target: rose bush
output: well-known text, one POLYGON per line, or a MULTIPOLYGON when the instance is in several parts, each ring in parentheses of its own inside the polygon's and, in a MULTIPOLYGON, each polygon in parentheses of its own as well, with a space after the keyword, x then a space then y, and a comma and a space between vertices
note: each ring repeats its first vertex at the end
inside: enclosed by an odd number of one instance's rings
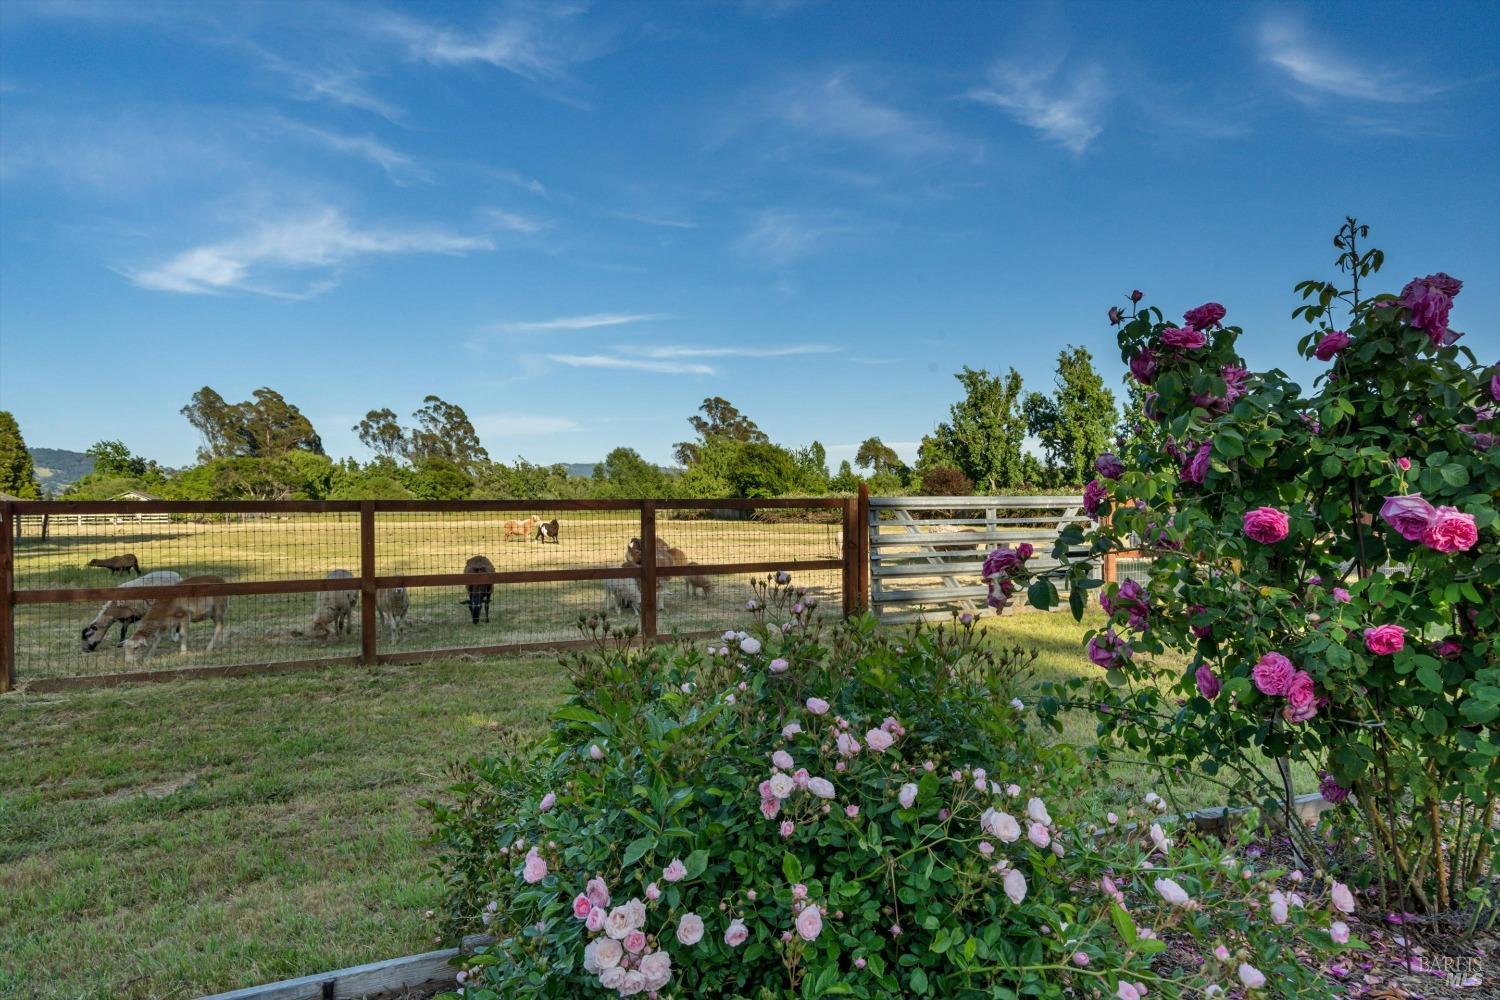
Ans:
MULTIPOLYGON (((1191 310, 1181 328, 1153 308, 1115 309, 1122 357, 1146 392, 1138 426, 1084 493, 1097 528, 1064 532, 1056 555, 1086 544, 1094 555, 1144 547, 1152 558, 1148 585, 1109 585, 1100 597, 1111 624, 1091 640, 1090 654, 1107 676, 1055 692, 1042 706, 1099 705, 1104 746, 1170 768, 1191 768, 1223 782, 1227 790, 1291 807, 1290 760, 1323 774, 1323 792, 1369 833, 1384 880, 1416 908, 1441 910, 1480 896, 1489 876, 1500 794, 1500 515, 1500 452, 1495 446, 1500 367, 1472 355, 1448 321, 1462 282, 1441 273, 1413 280, 1397 295, 1362 296, 1359 282, 1377 272, 1384 257, 1358 247, 1367 230, 1350 220, 1336 240, 1351 287, 1305 281, 1297 314, 1322 327, 1300 341, 1303 355, 1331 362, 1308 392, 1277 370, 1249 374, 1235 347, 1242 331, 1221 325, 1223 308, 1191 310), (1186 667, 1164 665, 1167 651, 1187 655, 1186 667)), ((1079 561, 1071 566, 1074 613, 1081 613, 1091 569, 1079 561)))
MULTIPOLYGON (((1292 989, 1315 981, 1308 955, 1350 939, 1326 908, 1335 888, 1277 868, 1243 864, 1221 843, 1163 826, 1159 796, 1119 815, 1089 813, 1088 771, 1070 747, 1050 745, 1016 692, 1035 653, 989 650, 969 621, 897 632, 864 617, 827 629, 815 620, 814 602, 791 586, 766 581, 751 596, 757 627, 708 644, 635 648, 600 619, 582 623, 597 647, 568 661, 574 692, 543 740, 472 762, 445 803, 433 804, 447 901, 446 932, 486 929, 498 940, 467 961, 462 997, 696 996, 1193 997, 1271 979, 1292 989)), ((1025 558, 1015 553, 994 558, 991 579, 1026 579, 1025 558)))

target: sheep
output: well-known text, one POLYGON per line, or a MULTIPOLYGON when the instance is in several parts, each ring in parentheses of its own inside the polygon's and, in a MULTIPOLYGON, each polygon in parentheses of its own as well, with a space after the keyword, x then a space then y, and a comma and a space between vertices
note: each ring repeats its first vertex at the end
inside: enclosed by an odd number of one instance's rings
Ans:
POLYGON ((87 567, 107 568, 113 574, 134 571, 138 577, 143 573, 135 554, 125 554, 106 558, 97 558, 89 560, 87 567))
MULTIPOLYGON (((109 629, 117 621, 120 625, 120 642, 124 641, 129 625, 139 621, 155 601, 148 599, 128 600, 122 597, 106 602, 92 621, 83 628, 81 635, 83 652, 93 652, 106 637, 109 629)), ((182 578, 179 573, 169 570, 161 570, 143 575, 119 585, 120 588, 132 588, 140 586, 163 586, 179 583, 182 578)))
MULTIPOLYGON (((603 580, 606 603, 613 610, 619 613, 630 611, 639 613, 642 601, 639 581, 633 578, 618 578, 603 580)), ((620 565, 627 568, 633 568, 634 563, 627 561, 620 565)), ((658 596, 658 610, 662 608, 661 600, 658 596)))
POLYGON ((409 598, 405 587, 379 590, 377 597, 377 609, 381 620, 388 625, 393 639, 398 639, 405 627, 405 622, 409 607, 409 598))
POLYGON ((559 534, 559 521, 555 518, 550 521, 539 523, 536 530, 536 539, 542 543, 546 543, 550 539, 554 543, 560 543, 559 534))
MULTIPOLYGON (((478 626, 482 609, 485 623, 489 622, 490 605, 492 597, 493 585, 489 583, 467 585, 467 602, 471 615, 472 623, 478 626)), ((495 573, 495 567, 489 559, 482 555, 475 555, 465 562, 464 573, 495 573)))
MULTIPOLYGON (((705 575, 691 575, 684 578, 687 585, 687 595, 691 600, 700 590, 705 598, 710 596, 713 586, 713 582, 711 578, 705 575)), ((700 565, 693 561, 688 561, 685 565, 700 565)))
MULTIPOLYGON (((149 656, 163 635, 174 628, 178 629, 180 640, 179 654, 184 656, 187 651, 187 627, 190 622, 212 619, 215 625, 214 632, 205 650, 210 653, 223 637, 228 598, 223 596, 211 597, 187 597, 167 598, 156 601, 146 613, 134 632, 123 644, 126 662, 131 664, 144 656, 149 656)), ((184 585, 225 583, 222 577, 211 575, 188 577, 180 582, 184 585)))
MULTIPOLYGON (((658 536, 656 540, 656 563, 658 567, 697 565, 684 550, 672 546, 658 536)), ((685 576, 687 594, 691 598, 700 590, 708 597, 713 585, 711 578, 704 575, 685 576)), ((643 551, 643 546, 639 538, 632 538, 627 549, 627 557, 633 565, 639 565, 643 551)))
MULTIPOLYGON (((316 594, 315 611, 311 629, 314 639, 328 640, 331 626, 336 637, 351 629, 351 613, 358 600, 358 591, 350 590, 321 591, 316 594)), ((344 569, 334 569, 327 574, 327 579, 353 579, 353 573, 344 569)))
POLYGON ((523 542, 533 537, 535 530, 541 519, 535 514, 525 519, 519 520, 509 520, 503 523, 503 537, 506 542, 516 537, 523 542))

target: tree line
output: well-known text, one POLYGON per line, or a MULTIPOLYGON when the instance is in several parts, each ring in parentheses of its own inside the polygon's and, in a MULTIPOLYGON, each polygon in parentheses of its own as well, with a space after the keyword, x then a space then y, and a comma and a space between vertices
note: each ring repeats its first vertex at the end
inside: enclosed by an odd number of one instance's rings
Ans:
MULTIPOLYGON (((371 409, 352 429, 374 456, 367 461, 327 456, 320 435, 298 407, 271 388, 257 389, 248 400, 231 403, 210 387, 201 388, 180 411, 201 437, 194 465, 174 470, 133 452, 120 440, 101 440, 87 450, 94 468, 62 494, 69 499, 108 499, 133 490, 172 499, 522 499, 770 497, 853 493, 864 482, 877 494, 959 495, 1078 489, 1092 476, 1091 463, 1121 428, 1132 427, 1140 400, 1131 396, 1122 414, 1085 348, 1071 347, 1061 352, 1051 393, 1026 392, 1014 368, 1002 375, 966 366, 955 376, 963 390, 944 420, 922 439, 914 466, 876 436, 865 438, 854 456, 830 473, 825 445, 816 440, 802 446, 776 443, 748 416, 723 397, 710 397, 687 419, 693 436, 673 447, 677 468, 659 468, 630 447, 615 447, 584 477, 562 464, 537 464, 520 457, 509 463, 492 460, 463 407, 430 394, 406 421, 390 408, 371 409)), ((26 498, 41 496, 19 427, 11 414, 0 411, 0 491, 26 498)))

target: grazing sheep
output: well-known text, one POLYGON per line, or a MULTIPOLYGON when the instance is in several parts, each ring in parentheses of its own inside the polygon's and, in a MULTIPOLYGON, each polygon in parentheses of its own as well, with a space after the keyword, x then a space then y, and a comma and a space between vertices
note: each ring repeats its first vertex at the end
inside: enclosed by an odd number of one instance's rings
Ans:
MULTIPOLYGON (((467 601, 473 625, 479 624, 481 610, 483 611, 484 621, 488 624, 493 587, 490 583, 467 585, 467 601)), ((489 559, 482 555, 475 555, 465 562, 464 573, 493 573, 496 569, 489 559)))
MULTIPOLYGON (((215 624, 214 632, 205 651, 212 651, 222 638, 227 610, 228 598, 223 596, 213 597, 189 597, 167 598, 156 601, 143 617, 135 632, 123 643, 126 663, 132 663, 144 656, 149 656, 163 635, 176 628, 180 638, 179 653, 185 655, 187 651, 187 627, 190 622, 212 619, 215 624)), ((184 585, 218 583, 225 582, 222 577, 211 575, 188 577, 180 582, 184 585)))
MULTIPOLYGON (((683 561, 686 561, 686 555, 680 550, 673 550, 665 541, 658 537, 655 542, 656 554, 656 563, 658 567, 674 565, 674 552, 683 556, 683 561)), ((640 565, 643 554, 643 544, 639 538, 632 537, 627 548, 627 560, 634 565, 640 565)))
MULTIPOLYGON (((628 611, 639 613, 642 601, 639 581, 633 578, 620 578, 603 580, 607 606, 619 614, 628 611)), ((632 567, 636 564, 626 561, 622 566, 632 567)), ((658 595, 658 609, 663 608, 658 595)))
MULTIPOLYGON (((687 595, 691 600, 700 590, 705 598, 710 596, 713 586, 713 580, 707 575, 691 575, 684 578, 687 588, 687 595)), ((695 562, 688 561, 685 565, 699 565, 695 562)))
POLYGON ((535 530, 541 519, 537 516, 533 515, 525 519, 519 520, 509 520, 503 523, 503 537, 505 541, 509 541, 513 538, 517 538, 523 542, 533 537, 535 530))
POLYGON ((97 558, 89 560, 87 567, 107 568, 112 573, 128 572, 133 571, 140 577, 142 571, 136 556, 132 554, 125 554, 106 558, 97 558))
MULTIPOLYGON (((339 590, 335 591, 321 591, 316 594, 315 611, 311 629, 314 639, 328 640, 331 626, 336 637, 351 629, 351 614, 358 600, 358 592, 354 590, 339 590)), ((353 579, 353 573, 344 569, 334 569, 327 574, 327 579, 353 579)))
POLYGON ((550 521, 539 523, 536 530, 536 539, 542 543, 546 543, 549 539, 554 543, 560 543, 559 534, 559 521, 555 518, 550 521))
POLYGON ((378 591, 377 608, 381 621, 388 625, 393 639, 399 639, 405 627, 405 622, 409 607, 409 600, 406 588, 398 587, 378 591))
MULTIPOLYGON (((141 599, 129 600, 122 597, 106 602, 92 621, 84 627, 81 634, 83 652, 93 652, 106 637, 109 629, 117 621, 120 625, 120 642, 124 641, 129 625, 139 621, 154 603, 152 599, 141 599)), ((119 585, 121 589, 143 586, 162 586, 179 583, 182 579, 179 573, 167 569, 143 575, 119 585)))

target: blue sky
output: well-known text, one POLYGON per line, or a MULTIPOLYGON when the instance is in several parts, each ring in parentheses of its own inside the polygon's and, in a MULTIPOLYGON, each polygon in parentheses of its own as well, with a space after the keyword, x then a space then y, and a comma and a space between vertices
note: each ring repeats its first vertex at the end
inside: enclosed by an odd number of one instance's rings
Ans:
POLYGON ((494 458, 584 462, 621 443, 664 462, 704 396, 725 395, 785 444, 823 440, 835 464, 873 433, 908 455, 955 398, 957 367, 1018 368, 1032 389, 1048 387, 1059 349, 1085 344, 1113 382, 1121 372, 1105 309, 1133 286, 1174 314, 1210 298, 1226 304, 1253 365, 1299 371, 1291 285, 1331 271, 1331 234, 1347 212, 1363 218, 1388 254, 1385 287, 1440 269, 1466 280, 1453 320, 1485 358, 1500 349, 1500 6, 1479 4, 612 3, 608 4, 10 3, 0 10, 0 405, 15 412, 31 445, 80 448, 108 436, 170 464, 189 462, 197 440, 177 410, 205 383, 234 400, 269 384, 304 409, 333 454, 363 454, 349 427, 372 406, 408 413, 430 392, 465 406, 494 458))

